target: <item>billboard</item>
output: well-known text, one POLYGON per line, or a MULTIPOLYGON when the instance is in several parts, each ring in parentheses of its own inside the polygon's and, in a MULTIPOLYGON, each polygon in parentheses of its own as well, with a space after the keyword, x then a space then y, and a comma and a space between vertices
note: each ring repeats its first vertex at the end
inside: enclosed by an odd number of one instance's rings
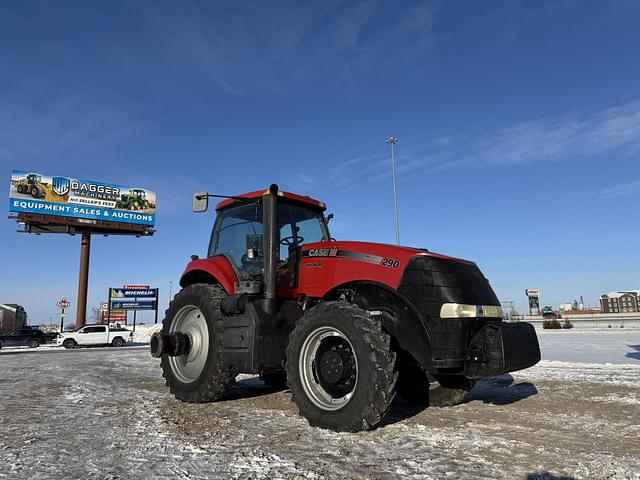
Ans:
POLYGON ((126 285, 119 288, 109 288, 109 294, 110 310, 157 310, 157 305, 158 289, 149 287, 148 285, 126 285))
POLYGON ((48 176, 32 172, 14 170, 12 174, 9 197, 9 213, 26 213, 108 221, 152 226, 155 224, 156 196, 154 192, 141 188, 133 188, 121 185, 59 176, 48 176))

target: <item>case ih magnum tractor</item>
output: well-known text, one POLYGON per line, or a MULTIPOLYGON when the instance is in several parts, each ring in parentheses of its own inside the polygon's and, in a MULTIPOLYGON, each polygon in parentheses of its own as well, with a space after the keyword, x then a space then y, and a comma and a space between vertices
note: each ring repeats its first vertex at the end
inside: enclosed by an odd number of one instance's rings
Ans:
MULTIPOLYGON (((276 184, 265 190, 227 198, 220 202, 206 260, 193 256, 180 280, 182 288, 169 305, 162 329, 151 338, 151 354, 159 358, 167 386, 177 399, 188 402, 207 402, 221 399, 239 373, 259 374, 266 383, 280 388, 288 385, 300 412, 312 425, 339 431, 358 431, 372 428, 382 421, 397 391, 407 400, 435 406, 448 406, 460 403, 477 378, 494 376, 528 367, 540 361, 540 353, 536 333, 529 323, 503 323, 500 304, 488 282, 473 262, 444 256, 423 249, 331 239, 324 214, 325 204, 308 197, 279 191, 276 184)), ((211 195, 199 192, 193 196, 194 211, 205 211, 211 195)))

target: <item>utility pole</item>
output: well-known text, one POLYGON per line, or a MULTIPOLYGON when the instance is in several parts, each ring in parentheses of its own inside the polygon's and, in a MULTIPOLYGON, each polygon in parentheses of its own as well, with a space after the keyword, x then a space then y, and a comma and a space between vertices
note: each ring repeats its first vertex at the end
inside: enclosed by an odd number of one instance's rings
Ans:
POLYGON ((397 195, 396 172, 396 167, 394 153, 394 145, 398 142, 397 138, 390 136, 386 141, 386 143, 390 144, 391 152, 392 171, 393 185, 394 204, 395 220, 396 242, 397 245, 400 245, 400 238, 398 216, 397 195))

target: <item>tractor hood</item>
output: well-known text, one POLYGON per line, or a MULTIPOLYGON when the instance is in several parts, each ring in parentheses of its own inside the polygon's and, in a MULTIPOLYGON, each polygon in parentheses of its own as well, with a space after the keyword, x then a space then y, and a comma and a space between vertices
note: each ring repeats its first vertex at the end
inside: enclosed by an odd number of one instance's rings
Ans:
MULTIPOLYGON (((421 249, 377 243, 346 241, 308 243, 302 246, 300 267, 300 288, 307 295, 321 297, 336 286, 356 281, 369 281, 383 284, 395 290, 399 289, 408 273, 417 270, 424 272, 475 272, 476 277, 480 278, 483 285, 488 284, 473 262, 437 254, 421 249)), ((409 289, 417 279, 411 276, 404 282, 409 289)), ((436 276, 435 282, 440 282, 441 277, 436 276)), ((434 277, 430 273, 426 277, 434 277)))

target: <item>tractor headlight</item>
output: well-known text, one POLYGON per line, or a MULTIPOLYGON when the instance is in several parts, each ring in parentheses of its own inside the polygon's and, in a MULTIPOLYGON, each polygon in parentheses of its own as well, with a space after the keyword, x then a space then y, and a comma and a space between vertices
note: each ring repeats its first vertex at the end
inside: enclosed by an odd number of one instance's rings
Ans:
POLYGON ((502 318, 502 307, 493 305, 477 305, 453 303, 445 303, 441 306, 440 315, 441 318, 502 318))

